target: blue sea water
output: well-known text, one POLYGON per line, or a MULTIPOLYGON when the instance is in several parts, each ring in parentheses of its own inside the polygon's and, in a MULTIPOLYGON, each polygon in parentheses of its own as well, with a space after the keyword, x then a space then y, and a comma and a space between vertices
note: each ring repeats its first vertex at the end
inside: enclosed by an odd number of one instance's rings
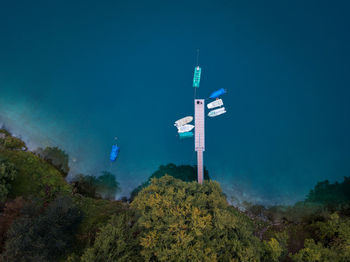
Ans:
POLYGON ((172 122, 182 117, 193 114, 193 100, 192 75, 196 60, 196 49, 200 46, 201 84, 197 93, 199 98, 207 98, 211 92, 222 87, 229 91, 223 97, 227 113, 219 117, 206 119, 206 148, 204 160, 211 177, 219 182, 227 196, 265 204, 290 203, 303 199, 309 190, 320 180, 338 181, 350 174, 350 104, 349 78, 350 62, 347 4, 329 6, 326 2, 320 1, 316 9, 312 3, 271 1, 267 4, 257 3, 253 5, 227 1, 182 3, 174 4, 156 1, 114 2, 102 1, 98 6, 88 0, 84 5, 77 3, 56 2, 18 3, 10 1, 0 11, 0 32, 4 40, 0 44, 0 123, 25 140, 31 149, 41 146, 58 146, 68 152, 70 157, 71 177, 78 173, 97 175, 105 169, 115 173, 123 189, 116 197, 121 197, 146 180, 158 167, 171 162, 177 164, 196 164, 193 139, 179 140, 172 122), (122 151, 114 164, 109 163, 109 153, 116 136, 122 151))

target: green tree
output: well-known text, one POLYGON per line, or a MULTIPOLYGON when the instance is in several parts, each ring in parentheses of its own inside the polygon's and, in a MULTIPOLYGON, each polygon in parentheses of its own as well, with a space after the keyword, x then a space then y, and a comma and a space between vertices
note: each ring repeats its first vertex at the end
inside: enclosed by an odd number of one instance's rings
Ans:
POLYGON ((2 126, 0 129, 0 139, 3 139, 7 136, 11 136, 11 134, 7 129, 2 126))
POLYGON ((350 255, 350 218, 340 218, 337 213, 333 213, 327 221, 323 222, 319 221, 315 223, 310 227, 314 229, 314 239, 306 239, 304 244, 304 248, 297 253, 291 256, 292 260, 298 262, 326 262, 330 261, 335 262, 345 262, 349 261, 350 255))
POLYGON ((116 179, 115 175, 107 171, 103 171, 101 177, 100 175, 97 179, 97 192, 105 199, 114 200, 117 192, 121 190, 119 184, 116 179))
POLYGON ((78 174, 72 179, 71 183, 73 187, 73 192, 76 193, 80 194, 87 197, 95 198, 97 199, 102 197, 97 193, 98 179, 94 176, 86 175, 88 176, 86 176, 82 174, 78 174))
POLYGON ((17 171, 14 165, 8 161, 0 159, 0 202, 5 201, 9 192, 11 188, 11 182, 15 179, 17 172, 17 171))
POLYGON ((116 179, 115 175, 107 171, 103 171, 101 176, 97 177, 88 175, 89 176, 85 176, 80 174, 73 178, 71 183, 73 186, 73 192, 89 197, 96 198, 96 199, 101 198, 105 199, 114 200, 117 192, 120 191, 120 186, 116 179))
POLYGON ((275 238, 272 238, 268 241, 263 240, 263 247, 265 251, 265 253, 262 259, 262 261, 267 262, 278 262, 280 257, 281 257, 283 250, 279 243, 275 238))
POLYGON ((334 211, 342 209, 346 205, 350 205, 350 177, 344 177, 344 181, 340 183, 336 182, 332 184, 327 180, 320 182, 318 182, 316 186, 309 193, 305 201, 311 203, 316 203, 321 204, 328 208, 329 210, 334 211))
POLYGON ((96 237, 96 233, 99 232, 102 227, 107 224, 110 219, 113 215, 119 215, 124 213, 127 208, 128 210, 128 205, 119 201, 110 201, 102 199, 95 199, 77 194, 73 196, 74 202, 82 211, 84 215, 83 219, 79 227, 77 235, 76 249, 81 250, 85 249, 88 246, 92 245, 96 237))
POLYGON ((141 254, 146 261, 260 261, 261 251, 261 243, 253 234, 253 228, 249 218, 227 203, 226 199, 218 183, 211 181, 205 181, 202 186, 196 182, 184 182, 167 175, 158 179, 153 177, 150 185, 142 190, 130 205, 140 211, 141 215, 137 222, 142 230, 140 241, 142 248, 141 254))
POLYGON ((2 147, 9 150, 27 150, 27 148, 24 142, 20 139, 11 135, 6 129, 0 128, 0 149, 2 147))
POLYGON ((53 200, 57 194, 64 192, 68 193, 71 192, 71 187, 69 186, 60 172, 50 164, 31 152, 18 150, 19 151, 7 150, 0 150, 0 158, 5 159, 16 167, 17 171, 16 177, 12 182, 8 197, 13 198, 20 196, 27 197, 32 195, 45 198, 49 201, 53 200))
POLYGON ((13 223, 8 231, 8 238, 5 244, 5 251, 2 255, 2 259, 5 261, 59 261, 67 254, 74 242, 74 234, 77 229, 82 217, 81 211, 75 206, 70 198, 66 197, 58 197, 45 208, 42 201, 34 201, 23 209, 22 216, 13 223))
MULTIPOLYGON (((197 181, 197 166, 185 165, 180 165, 178 166, 172 163, 167 164, 169 165, 162 165, 149 177, 147 181, 143 183, 132 191, 131 194, 131 200, 133 200, 138 193, 139 192, 144 188, 150 185, 152 177, 153 178, 159 178, 166 175, 169 175, 177 179, 181 179, 183 181, 188 182, 197 181)), ((205 167, 204 170, 204 179, 206 180, 210 180, 208 171, 205 167)))
POLYGON ((60 171, 62 172, 65 177, 68 175, 69 169, 69 159, 68 154, 64 151, 57 147, 46 147, 45 149, 39 148, 35 151, 39 156, 45 160, 50 163, 60 171))
POLYGON ((85 176, 81 174, 74 177, 71 183, 73 187, 73 192, 80 194, 87 197, 108 199, 110 200, 114 200, 116 193, 120 191, 120 187, 118 182, 113 174, 107 171, 103 171, 101 176, 97 177, 93 176, 85 176))
POLYGON ((104 226, 103 226, 98 234, 92 247, 87 249, 82 256, 81 261, 86 262, 96 262, 133 261, 141 261, 143 260, 140 254, 140 246, 138 242, 139 229, 137 228, 135 212, 128 211, 118 216, 113 215, 109 222, 104 226))

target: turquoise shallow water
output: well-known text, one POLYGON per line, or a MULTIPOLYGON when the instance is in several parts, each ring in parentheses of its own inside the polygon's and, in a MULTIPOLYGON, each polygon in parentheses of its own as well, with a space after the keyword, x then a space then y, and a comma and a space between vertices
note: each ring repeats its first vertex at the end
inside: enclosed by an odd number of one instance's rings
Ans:
POLYGON ((32 150, 38 146, 59 146, 70 154, 71 176, 79 172, 96 175, 103 170, 109 170, 116 174, 123 190, 117 197, 128 194, 132 189, 144 181, 162 164, 195 164, 192 139, 179 140, 172 122, 182 117, 193 114, 193 99, 192 76, 196 58, 196 49, 200 47, 201 82, 197 98, 206 98, 213 91, 222 87, 229 91, 223 98, 227 113, 214 119, 206 119, 206 148, 204 160, 211 177, 220 182, 227 195, 262 203, 292 203, 303 198, 318 181, 326 179, 334 181, 350 175, 350 81, 348 76, 350 69, 350 47, 348 4, 331 5, 320 0, 316 9, 312 2, 298 1, 291 3, 277 1, 254 3, 229 1, 199 1, 174 3, 163 1, 102 1, 97 5, 92 1, 81 3, 55 2, 17 3, 9 0, 0 10, 0 34, 5 41, 0 41, 0 122, 27 142, 32 150), (121 148, 120 156, 115 164, 109 164, 108 156, 115 137, 121 148))

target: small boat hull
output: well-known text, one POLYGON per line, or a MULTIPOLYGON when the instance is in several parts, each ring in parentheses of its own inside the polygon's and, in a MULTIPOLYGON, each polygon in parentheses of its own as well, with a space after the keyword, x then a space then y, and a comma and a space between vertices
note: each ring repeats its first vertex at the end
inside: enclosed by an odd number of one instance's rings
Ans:
POLYGON ((208 115, 210 117, 215 117, 220 115, 226 113, 226 111, 224 107, 218 109, 216 109, 209 112, 208 115))
POLYGON ((207 108, 210 109, 217 108, 215 107, 220 107, 224 104, 223 103, 222 99, 218 99, 214 101, 208 104, 207 103, 207 108))
POLYGON ((179 127, 189 123, 192 122, 193 118, 192 116, 188 116, 183 118, 182 118, 176 121, 175 121, 174 125, 177 127, 179 127))
POLYGON ((194 127, 194 125, 187 124, 179 127, 178 128, 178 133, 183 133, 191 131, 194 127))

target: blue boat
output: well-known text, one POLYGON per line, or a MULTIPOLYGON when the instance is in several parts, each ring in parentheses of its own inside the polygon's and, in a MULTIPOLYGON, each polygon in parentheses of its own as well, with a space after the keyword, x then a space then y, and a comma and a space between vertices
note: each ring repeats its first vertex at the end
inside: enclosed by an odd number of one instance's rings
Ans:
POLYGON ((112 149, 110 155, 110 161, 113 161, 111 162, 115 161, 119 153, 120 149, 121 148, 116 145, 112 145, 112 149))
POLYGON ((218 98, 220 96, 226 93, 226 90, 222 88, 218 90, 213 92, 210 96, 209 98, 212 99, 218 98))

